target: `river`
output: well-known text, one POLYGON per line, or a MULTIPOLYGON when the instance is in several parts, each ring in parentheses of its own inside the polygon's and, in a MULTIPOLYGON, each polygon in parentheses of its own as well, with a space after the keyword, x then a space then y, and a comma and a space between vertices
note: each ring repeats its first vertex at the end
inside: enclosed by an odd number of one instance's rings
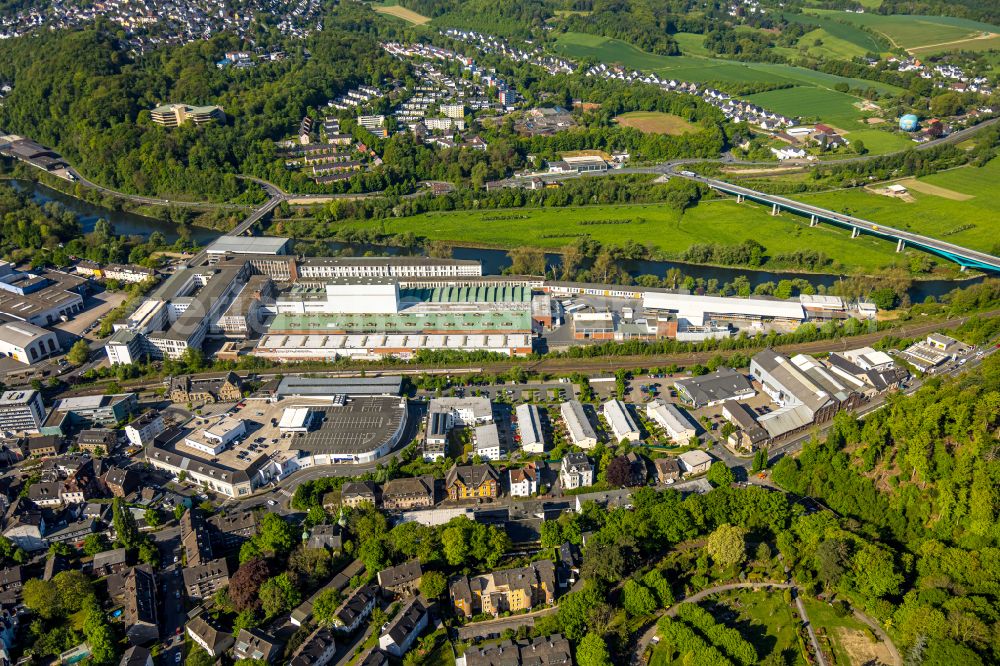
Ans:
MULTIPOLYGON (((29 193, 35 203, 42 205, 53 201, 76 215, 85 233, 93 231, 97 220, 103 218, 111 223, 117 235, 149 237, 152 233, 158 231, 163 234, 169 244, 181 237, 181 227, 172 221, 149 217, 125 211, 111 210, 88 202, 33 181, 12 180, 7 181, 16 191, 29 193)), ((220 231, 190 225, 187 229, 189 238, 200 245, 206 244, 221 235, 220 231)))
MULTIPOLYGON (((29 192, 36 203, 55 202, 77 215, 85 232, 92 231, 97 220, 103 218, 110 221, 118 235, 138 235, 147 237, 156 231, 160 231, 171 244, 181 236, 179 225, 166 220, 103 208, 35 182, 14 180, 9 182, 19 191, 29 192)), ((796 273, 707 266, 667 261, 640 260, 623 262, 622 268, 634 277, 645 274, 650 274, 662 277, 668 269, 677 268, 685 275, 707 280, 716 279, 721 283, 730 282, 740 275, 745 275, 752 285, 789 279, 804 278, 814 285, 832 286, 844 276, 832 274, 796 273)), ((512 263, 507 251, 501 249, 457 247, 453 251, 453 258, 478 260, 482 263, 484 275, 499 274, 512 263)), ((908 293, 912 302, 922 302, 929 296, 939 297, 960 286, 967 286, 983 280, 982 276, 965 281, 943 280, 916 280, 908 293)), ((410 249, 387 246, 349 245, 337 242, 329 242, 331 250, 339 252, 349 249, 353 254, 359 256, 367 252, 384 255, 400 255, 413 253, 410 249)), ((188 227, 190 238, 200 245, 209 243, 221 235, 220 231, 192 226, 188 227)), ((546 261, 550 267, 561 265, 561 255, 547 252, 546 261)))

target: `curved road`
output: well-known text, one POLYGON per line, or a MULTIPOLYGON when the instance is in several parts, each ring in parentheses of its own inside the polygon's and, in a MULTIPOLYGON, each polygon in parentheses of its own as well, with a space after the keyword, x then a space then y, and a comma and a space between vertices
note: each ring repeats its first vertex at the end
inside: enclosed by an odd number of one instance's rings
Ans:
MULTIPOLYGON (((82 176, 76 169, 71 167, 67 170, 76 178, 77 183, 100 192, 137 203, 152 205, 174 205, 184 207, 231 209, 248 209, 253 207, 239 204, 181 201, 123 193, 95 183, 82 176)), ((947 136, 906 149, 878 155, 867 155, 822 161, 812 166, 861 162, 887 156, 901 154, 911 150, 923 151, 942 145, 959 142, 981 130, 1000 122, 1000 117, 986 120, 947 136)), ((643 167, 634 167, 612 170, 587 176, 638 173, 667 173, 679 166, 703 163, 714 163, 723 162, 727 164, 749 166, 775 166, 775 162, 760 162, 736 160, 721 158, 692 158, 674 160, 643 167)), ((254 182, 262 186, 272 198, 279 197, 285 200, 300 197, 311 197, 315 195, 287 193, 268 181, 253 176, 240 175, 236 177, 254 182)), ((367 193, 360 195, 317 195, 334 198, 338 196, 377 196, 381 193, 367 193)), ((549 178, 553 180, 564 179, 566 176, 549 178)), ((584 174, 573 174, 568 177, 579 177, 584 174)), ((419 192, 408 197, 417 196, 424 193, 419 192)))
POLYGON ((135 203, 149 205, 220 209, 243 210, 254 208, 252 206, 240 204, 184 201, 129 194, 111 189, 95 183, 85 178, 74 167, 67 170, 77 180, 71 181, 108 195, 135 203))

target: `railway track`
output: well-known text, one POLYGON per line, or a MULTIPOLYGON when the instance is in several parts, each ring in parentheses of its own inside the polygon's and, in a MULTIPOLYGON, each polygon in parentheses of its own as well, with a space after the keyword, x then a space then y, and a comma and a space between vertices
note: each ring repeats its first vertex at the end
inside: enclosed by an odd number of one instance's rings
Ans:
MULTIPOLYGON (((435 374, 464 375, 485 373, 500 374, 516 368, 539 373, 558 373, 577 372, 588 374, 612 373, 619 368, 634 369, 670 365, 687 366, 706 363, 717 355, 752 354, 766 347, 759 346, 739 349, 702 351, 667 354, 604 356, 595 358, 579 357, 558 357, 529 360, 517 359, 456 365, 408 365, 377 367, 362 363, 333 370, 319 366, 314 368, 288 367, 289 372, 296 374, 313 374, 334 377, 352 377, 364 372, 365 376, 435 374)), ((890 329, 853 336, 776 346, 775 350, 788 355, 825 353, 872 345, 888 335, 904 338, 921 337, 933 332, 962 325, 972 314, 945 320, 905 325, 890 329)), ((163 378, 120 382, 122 390, 131 391, 164 387, 163 378)), ((105 392, 102 385, 92 385, 64 392, 62 396, 89 395, 105 392)), ((268 380, 284 374, 279 368, 257 374, 260 379, 268 380)), ((211 378, 226 375, 223 370, 195 374, 199 378, 211 378)), ((976 314, 981 317, 1000 317, 1000 309, 976 314)))

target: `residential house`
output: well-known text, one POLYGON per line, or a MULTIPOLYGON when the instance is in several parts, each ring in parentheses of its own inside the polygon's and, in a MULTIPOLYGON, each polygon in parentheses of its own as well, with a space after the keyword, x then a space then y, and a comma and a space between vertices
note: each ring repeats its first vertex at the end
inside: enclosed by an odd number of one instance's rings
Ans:
POLYGON ((281 655, 280 649, 282 644, 269 635, 258 629, 244 629, 238 631, 232 653, 235 660, 258 660, 269 664, 278 659, 281 655))
POLYGON ((105 485, 114 496, 124 498, 131 494, 138 489, 140 480, 140 475, 138 471, 132 468, 111 467, 106 473, 103 480, 105 485))
POLYGON ((37 505, 44 508, 61 506, 63 502, 60 495, 63 488, 63 481, 39 481, 32 484, 28 489, 27 498, 37 505))
POLYGON ((141 646, 132 646, 125 651, 122 658, 119 663, 119 666, 154 666, 151 653, 149 650, 141 646))
POLYGON ((676 459, 672 457, 656 458, 653 462, 657 483, 664 484, 672 483, 680 479, 681 475, 680 467, 676 459))
POLYGON ((546 444, 539 410, 536 405, 525 403, 517 406, 515 410, 517 431, 521 448, 526 452, 536 454, 545 453, 546 444))
POLYGON ((629 466, 629 480, 627 484, 630 487, 640 486, 645 484, 648 476, 648 470, 645 458, 634 451, 631 451, 625 455, 625 459, 629 466))
POLYGON ((723 405, 722 414, 736 429, 728 438, 730 444, 739 448, 751 451, 755 451, 769 443, 770 437, 767 431, 759 425, 755 412, 744 404, 733 401, 726 401, 723 405))
POLYGON ((213 555, 210 535, 199 510, 192 508, 185 512, 180 519, 181 544, 184 549, 186 565, 190 567, 199 565, 212 559, 213 555))
POLYGON ((387 510, 406 510, 431 507, 435 505, 435 494, 434 489, 435 481, 433 475, 425 475, 419 477, 394 479, 386 483, 382 490, 382 507, 387 510))
POLYGON ((19 565, 14 565, 0 570, 0 592, 19 591, 23 585, 25 574, 24 568, 19 565))
POLYGON ((29 456, 39 457, 54 456, 59 454, 62 449, 62 437, 55 435, 43 435, 28 438, 28 452, 29 456))
POLYGON ((333 631, 326 628, 319 628, 311 634, 294 654, 288 666, 327 666, 332 660, 336 653, 336 645, 333 631))
POLYGON ((513 468, 508 471, 510 492, 511 497, 530 497, 538 492, 540 474, 537 466, 534 462, 530 462, 518 469, 513 468))
POLYGON ((414 559, 378 572, 378 583, 383 590, 399 596, 404 596, 415 594, 419 587, 422 576, 422 570, 419 560, 414 559))
POLYGON ((602 407, 602 412, 614 436, 616 442, 624 441, 635 442, 641 440, 641 433, 637 424, 624 402, 615 398, 604 403, 602 407))
POLYGON ((569 641, 560 635, 556 634, 551 636, 516 641, 508 640, 479 647, 475 646, 467 648, 463 655, 457 658, 455 666, 572 666, 573 660, 569 641))
POLYGON ((4 517, 3 536, 9 539, 24 550, 30 553, 49 547, 44 538, 47 531, 46 523, 42 511, 27 498, 17 498, 9 507, 4 517))
POLYGON ((119 548, 97 553, 94 557, 92 563, 92 571, 95 577, 102 577, 117 573, 121 573, 129 568, 126 548, 119 548))
POLYGON ((171 379, 169 394, 170 400, 175 403, 197 403, 238 402, 242 397, 242 381, 237 374, 230 372, 221 378, 205 379, 194 379, 186 375, 171 379))
POLYGON ((475 427, 473 436, 474 444, 474 454, 483 460, 492 461, 500 460, 503 456, 500 440, 499 430, 496 424, 491 423, 475 427))
POLYGON ((593 485, 594 477, 594 467, 585 453, 572 452, 566 454, 561 461, 560 474, 560 481, 563 490, 570 490, 593 485))
POLYGON ((379 638, 379 647, 391 655, 401 659, 424 629, 428 626, 429 614, 419 596, 416 596, 406 603, 379 638))
POLYGON ((55 543, 64 543, 78 545, 90 534, 96 531, 96 521, 89 518, 84 518, 80 520, 57 525, 46 535, 45 540, 48 545, 55 543))
POLYGON ((570 400, 560 405, 560 414, 565 425, 570 442, 575 446, 585 449, 590 449, 596 446, 598 441, 596 433, 581 403, 576 400, 570 400))
POLYGON ((202 614, 190 620, 186 625, 186 632, 188 636, 211 656, 217 659, 223 655, 235 642, 232 634, 209 617, 202 614))
POLYGON ((117 446, 117 434, 114 430, 108 429, 87 429, 82 431, 78 434, 77 441, 78 448, 91 454, 98 457, 111 453, 117 446))
POLYGON ((556 591, 555 564, 549 560, 539 560, 522 568, 508 569, 471 577, 459 576, 452 579, 449 586, 449 593, 455 612, 468 618, 481 613, 497 616, 501 613, 528 610, 536 606, 554 603, 556 591))
POLYGON ((155 410, 151 410, 144 413, 130 423, 125 428, 125 433, 128 440, 133 446, 144 447, 152 442, 159 435, 164 432, 166 428, 164 420, 161 414, 155 410))
POLYGON ((249 510, 213 515, 205 521, 211 543, 212 553, 217 557, 239 550, 243 543, 256 535, 258 527, 257 514, 249 510))
POLYGON ((188 597, 194 599, 202 599, 210 597, 218 590, 228 585, 231 574, 229 565, 226 558, 218 558, 198 565, 185 567, 182 572, 185 589, 188 597))
POLYGON ((666 436, 676 444, 686 445, 697 435, 698 427, 694 421, 686 412, 674 405, 660 400, 654 400, 646 404, 647 416, 661 428, 666 436))
POLYGON ((377 504, 377 488, 373 482, 369 481, 364 481, 360 482, 350 482, 344 483, 341 489, 341 505, 346 507, 355 508, 364 503, 368 503, 374 506, 377 504))
POLYGON ((448 472, 445 479, 445 487, 449 497, 453 500, 476 499, 497 499, 499 492, 499 475, 489 464, 467 465, 461 466, 454 464, 448 472))
POLYGON ((309 537, 306 543, 306 547, 317 549, 324 548, 333 551, 339 551, 342 547, 342 538, 339 525, 316 525, 310 531, 309 537))
POLYGON ((155 575, 146 564, 131 569, 124 577, 124 592, 125 600, 123 616, 128 640, 133 644, 140 645, 154 641, 159 638, 156 591, 157 587, 155 575))
POLYGON ((377 647, 373 647, 357 659, 357 666, 388 666, 388 655, 383 651, 377 647))
POLYGON ((362 585, 348 595, 334 614, 333 625, 339 632, 350 633, 354 632, 371 612, 378 598, 379 588, 373 585, 362 585))
POLYGON ((685 473, 693 475, 707 472, 714 458, 704 451, 695 449, 681 454, 678 458, 681 467, 685 473))

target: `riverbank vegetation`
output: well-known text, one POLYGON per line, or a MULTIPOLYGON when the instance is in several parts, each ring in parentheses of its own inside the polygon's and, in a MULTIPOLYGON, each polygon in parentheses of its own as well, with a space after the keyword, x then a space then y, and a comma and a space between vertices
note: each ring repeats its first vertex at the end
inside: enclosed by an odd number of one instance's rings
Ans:
MULTIPOLYGON (((151 257, 152 253, 168 248, 164 235, 156 231, 147 239, 117 235, 111 224, 105 219, 98 220, 93 231, 85 235, 76 215, 54 201, 39 206, 26 194, 20 193, 8 184, 0 181, 0 256, 15 263, 26 262, 35 268, 49 266, 60 268, 72 265, 72 256, 100 263, 129 263, 153 267, 159 262, 151 257)), ((188 244, 180 240, 171 247, 175 249, 187 248, 188 244)))
POLYGON ((809 272, 876 274, 888 268, 915 274, 955 274, 955 266, 916 250, 897 255, 893 244, 871 236, 850 239, 850 232, 830 225, 809 226, 808 220, 788 213, 774 218, 765 207, 719 199, 701 199, 701 191, 683 178, 656 185, 648 175, 573 180, 557 190, 502 190, 468 202, 470 209, 450 209, 464 206, 464 196, 426 197, 402 201, 396 207, 383 200, 340 201, 281 217, 271 225, 267 233, 311 240, 321 239, 363 245, 431 248, 435 243, 508 249, 528 247, 562 254, 562 268, 555 272, 564 279, 603 281, 625 279, 623 273, 600 270, 589 278, 579 275, 572 247, 594 245, 620 249, 619 256, 628 260, 659 259, 728 266, 809 272))

